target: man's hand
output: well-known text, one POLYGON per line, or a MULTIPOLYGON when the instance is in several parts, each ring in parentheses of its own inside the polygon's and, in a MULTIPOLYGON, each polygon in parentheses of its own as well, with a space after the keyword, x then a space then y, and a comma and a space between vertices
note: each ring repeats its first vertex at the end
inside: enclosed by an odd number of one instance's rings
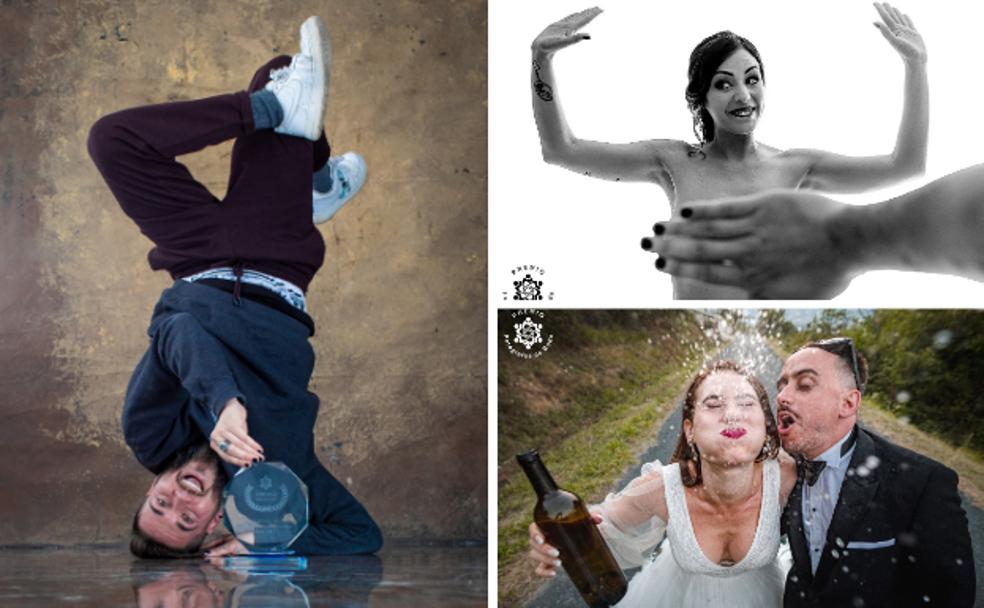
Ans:
POLYGON ((247 418, 247 410, 237 398, 233 398, 226 403, 210 436, 210 446, 222 460, 237 466, 244 467, 265 460, 262 446, 252 439, 248 433, 247 418))
POLYGON ((234 555, 242 555, 250 553, 234 536, 227 534, 213 540, 203 546, 204 554, 205 557, 211 559, 234 555))
POLYGON ((754 299, 829 299, 843 291, 855 276, 847 249, 852 243, 852 236, 833 226, 846 205, 808 191, 773 191, 753 196, 715 201, 687 203, 681 209, 681 218, 654 226, 655 237, 643 239, 643 247, 662 255, 657 261, 657 268, 674 276, 744 288, 754 299))

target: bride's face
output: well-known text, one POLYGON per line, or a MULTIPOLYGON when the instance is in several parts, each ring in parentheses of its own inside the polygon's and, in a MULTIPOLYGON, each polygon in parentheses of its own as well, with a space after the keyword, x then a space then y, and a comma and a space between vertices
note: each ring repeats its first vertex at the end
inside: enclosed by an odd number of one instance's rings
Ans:
POLYGON ((751 53, 744 49, 739 49, 723 62, 712 78, 704 106, 714 122, 715 132, 719 130, 737 134, 751 134, 755 129, 764 108, 765 90, 761 77, 761 68, 751 53))
POLYGON ((760 453, 766 440, 766 428, 764 412, 753 387, 743 375, 729 371, 721 371, 708 376, 697 390, 693 420, 684 420, 684 427, 688 440, 696 444, 702 461, 727 466, 754 462, 760 453))

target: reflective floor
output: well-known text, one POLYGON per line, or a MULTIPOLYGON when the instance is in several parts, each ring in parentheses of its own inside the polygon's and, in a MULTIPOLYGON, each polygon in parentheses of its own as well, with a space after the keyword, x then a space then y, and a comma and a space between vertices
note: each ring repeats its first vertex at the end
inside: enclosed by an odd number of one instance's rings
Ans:
POLYGON ((383 606, 487 606, 487 551, 485 547, 411 547, 386 548, 379 556, 339 557, 311 557, 303 570, 273 573, 234 569, 235 564, 212 565, 203 561, 136 560, 123 549, 57 550, 0 550, 0 606, 145 606, 149 607, 196 606, 250 607, 255 606, 331 606, 336 607, 383 606))

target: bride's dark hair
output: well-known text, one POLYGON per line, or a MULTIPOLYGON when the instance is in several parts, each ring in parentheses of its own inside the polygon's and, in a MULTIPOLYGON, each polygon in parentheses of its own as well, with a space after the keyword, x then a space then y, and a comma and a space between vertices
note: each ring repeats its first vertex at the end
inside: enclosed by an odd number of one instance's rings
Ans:
POLYGON ((688 107, 693 115, 694 131, 700 145, 713 140, 715 135, 713 119, 703 105, 714 75, 723 62, 738 49, 746 49, 758 62, 762 81, 765 82, 764 67, 757 48, 748 40, 730 31, 722 31, 704 39, 692 50, 688 71, 688 83, 685 94, 688 107))
POLYGON ((763 385, 753 376, 736 363, 729 360, 721 360, 701 369, 691 383, 686 393, 682 411, 681 432, 677 445, 670 462, 679 462, 682 481, 685 486, 692 487, 702 483, 700 455, 696 447, 688 443, 682 420, 693 421, 697 391, 706 379, 716 372, 734 372, 744 377, 754 390, 765 417, 766 437, 763 447, 755 462, 777 458, 780 444, 776 421, 769 404, 769 397, 763 385))

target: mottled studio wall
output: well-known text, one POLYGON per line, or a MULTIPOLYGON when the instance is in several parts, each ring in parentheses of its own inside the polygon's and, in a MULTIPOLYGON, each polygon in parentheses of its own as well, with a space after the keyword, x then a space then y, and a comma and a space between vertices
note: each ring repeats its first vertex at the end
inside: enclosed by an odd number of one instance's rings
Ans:
MULTIPOLYGON (((331 97, 326 125, 335 150, 358 149, 370 165, 365 190, 333 222, 321 226, 328 248, 326 263, 309 290, 309 302, 319 330, 313 341, 318 357, 312 388, 323 400, 316 432, 321 459, 365 502, 391 538, 480 538, 486 532, 486 4, 479 0, 174 2, 0 1, 0 404, 0 544, 113 542, 123 538, 133 509, 151 477, 132 459, 121 438, 119 419, 126 381, 147 343, 145 329, 153 303, 170 281, 165 272, 151 273, 145 259, 149 243, 122 213, 86 155, 87 128, 102 114, 133 105, 201 97, 243 89, 256 68, 274 54, 296 52, 298 24, 309 14, 321 14, 331 30, 334 53, 331 97)), ((181 159, 217 196, 224 195, 231 143, 181 159)))

